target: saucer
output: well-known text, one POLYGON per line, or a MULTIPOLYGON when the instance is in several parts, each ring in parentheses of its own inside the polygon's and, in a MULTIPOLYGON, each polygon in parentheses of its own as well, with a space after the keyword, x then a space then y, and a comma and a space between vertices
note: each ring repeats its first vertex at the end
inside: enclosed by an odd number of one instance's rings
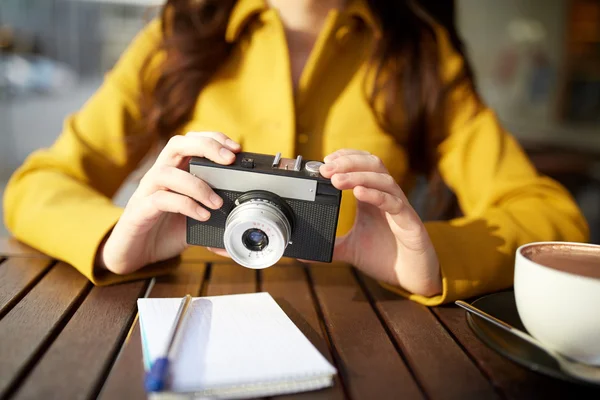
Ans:
MULTIPOLYGON (((562 371, 554 358, 535 346, 483 319, 467 312, 467 320, 470 327, 479 338, 487 345, 505 357, 529 369, 552 377, 571 382, 590 384, 589 382, 584 382, 562 371)), ((527 333, 519 317, 513 291, 507 291, 484 296, 472 302, 472 305, 501 320, 527 333)))

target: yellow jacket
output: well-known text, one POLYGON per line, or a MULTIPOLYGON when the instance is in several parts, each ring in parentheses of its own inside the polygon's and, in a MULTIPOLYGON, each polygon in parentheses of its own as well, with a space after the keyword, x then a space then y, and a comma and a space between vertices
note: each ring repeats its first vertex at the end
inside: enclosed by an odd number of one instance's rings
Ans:
MULTIPOLYGON (((319 159, 340 148, 363 149, 379 156, 406 192, 410 176, 406 151, 378 126, 363 95, 362 86, 368 43, 363 34, 352 29, 351 15, 361 17, 375 29, 371 15, 360 0, 343 12, 331 12, 301 78, 298 91, 293 92, 284 30, 275 10, 266 7, 264 0, 240 0, 231 15, 226 40, 237 41, 251 16, 258 14, 262 24, 248 26, 252 40, 243 40, 218 75, 200 94, 192 117, 181 132, 208 130, 224 132, 240 143, 245 151, 274 154, 281 151, 286 158, 302 154, 305 159, 319 159)), ((434 305, 508 287, 512 284, 514 250, 522 243, 540 240, 587 241, 587 224, 569 194, 554 181, 538 175, 514 139, 502 129, 492 111, 485 108, 477 111, 477 97, 461 88, 453 97, 462 99, 450 121, 449 135, 439 148, 441 176, 457 196, 465 217, 445 222, 427 222, 426 226, 439 256, 443 278, 443 294, 430 298, 412 295, 398 288, 390 288, 426 305, 434 305)), ((66 119, 64 129, 52 147, 34 152, 11 178, 5 193, 5 222, 15 237, 48 254, 71 264, 97 285, 144 277, 160 272, 154 267, 128 276, 118 276, 94 270, 95 249, 123 212, 110 201, 122 183, 136 168, 145 152, 128 152, 128 138, 140 134, 132 128, 140 116, 137 100, 140 88, 148 83, 140 81, 139 72, 147 55, 155 50, 161 34, 158 22, 154 20, 140 33, 105 79, 104 83, 82 109, 66 119)), ((451 79, 462 67, 463 61, 440 32, 441 69, 444 79, 451 79)), ((343 196, 338 234, 344 234, 352 226, 355 209, 352 193, 343 196)), ((153 143, 146 143, 146 152, 153 143)))

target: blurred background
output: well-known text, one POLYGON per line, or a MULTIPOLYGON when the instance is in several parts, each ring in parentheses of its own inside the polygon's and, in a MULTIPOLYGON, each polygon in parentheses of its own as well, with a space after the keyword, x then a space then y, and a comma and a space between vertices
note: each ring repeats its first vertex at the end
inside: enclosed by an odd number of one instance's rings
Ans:
MULTIPOLYGON (((592 241, 600 244, 600 0, 420 0, 443 4, 451 18, 455 18, 474 69, 480 93, 489 106, 495 110, 503 123, 520 141, 540 171, 557 179, 567 186, 584 211, 592 229, 592 241)), ((156 12, 162 0, 0 0, 0 195, 12 171, 34 150, 51 145, 61 130, 63 117, 79 108, 100 84, 104 73, 110 68, 133 37, 156 12)), ((7 233, 0 220, 0 235, 7 233)))

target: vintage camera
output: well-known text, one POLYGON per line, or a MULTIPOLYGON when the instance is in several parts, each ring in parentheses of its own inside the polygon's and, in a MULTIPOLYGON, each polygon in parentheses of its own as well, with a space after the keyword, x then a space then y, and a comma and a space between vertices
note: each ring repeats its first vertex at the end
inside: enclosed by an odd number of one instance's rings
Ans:
POLYGON ((237 155, 234 163, 226 166, 215 163, 205 158, 192 158, 189 163, 189 172, 209 184, 225 201, 219 210, 209 210, 212 216, 206 223, 187 217, 187 240, 188 244, 217 248, 225 248, 234 261, 248 268, 259 269, 272 266, 283 256, 316 261, 331 262, 338 220, 341 192, 319 174, 319 167, 322 163, 315 161, 305 162, 300 155, 295 159, 282 158, 280 152, 276 156, 243 152, 237 155))

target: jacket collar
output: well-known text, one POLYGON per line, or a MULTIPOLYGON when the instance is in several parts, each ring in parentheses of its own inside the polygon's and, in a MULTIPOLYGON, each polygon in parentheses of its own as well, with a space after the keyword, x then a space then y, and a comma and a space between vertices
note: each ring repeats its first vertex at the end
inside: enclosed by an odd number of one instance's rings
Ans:
MULTIPOLYGON (((225 35, 227 42, 234 42, 238 40, 244 29, 254 16, 270 8, 266 0, 238 0, 231 13, 225 35)), ((358 17, 369 27, 377 33, 380 33, 380 29, 375 17, 372 13, 368 5, 366 0, 348 0, 348 4, 343 12, 350 16, 358 17)))

